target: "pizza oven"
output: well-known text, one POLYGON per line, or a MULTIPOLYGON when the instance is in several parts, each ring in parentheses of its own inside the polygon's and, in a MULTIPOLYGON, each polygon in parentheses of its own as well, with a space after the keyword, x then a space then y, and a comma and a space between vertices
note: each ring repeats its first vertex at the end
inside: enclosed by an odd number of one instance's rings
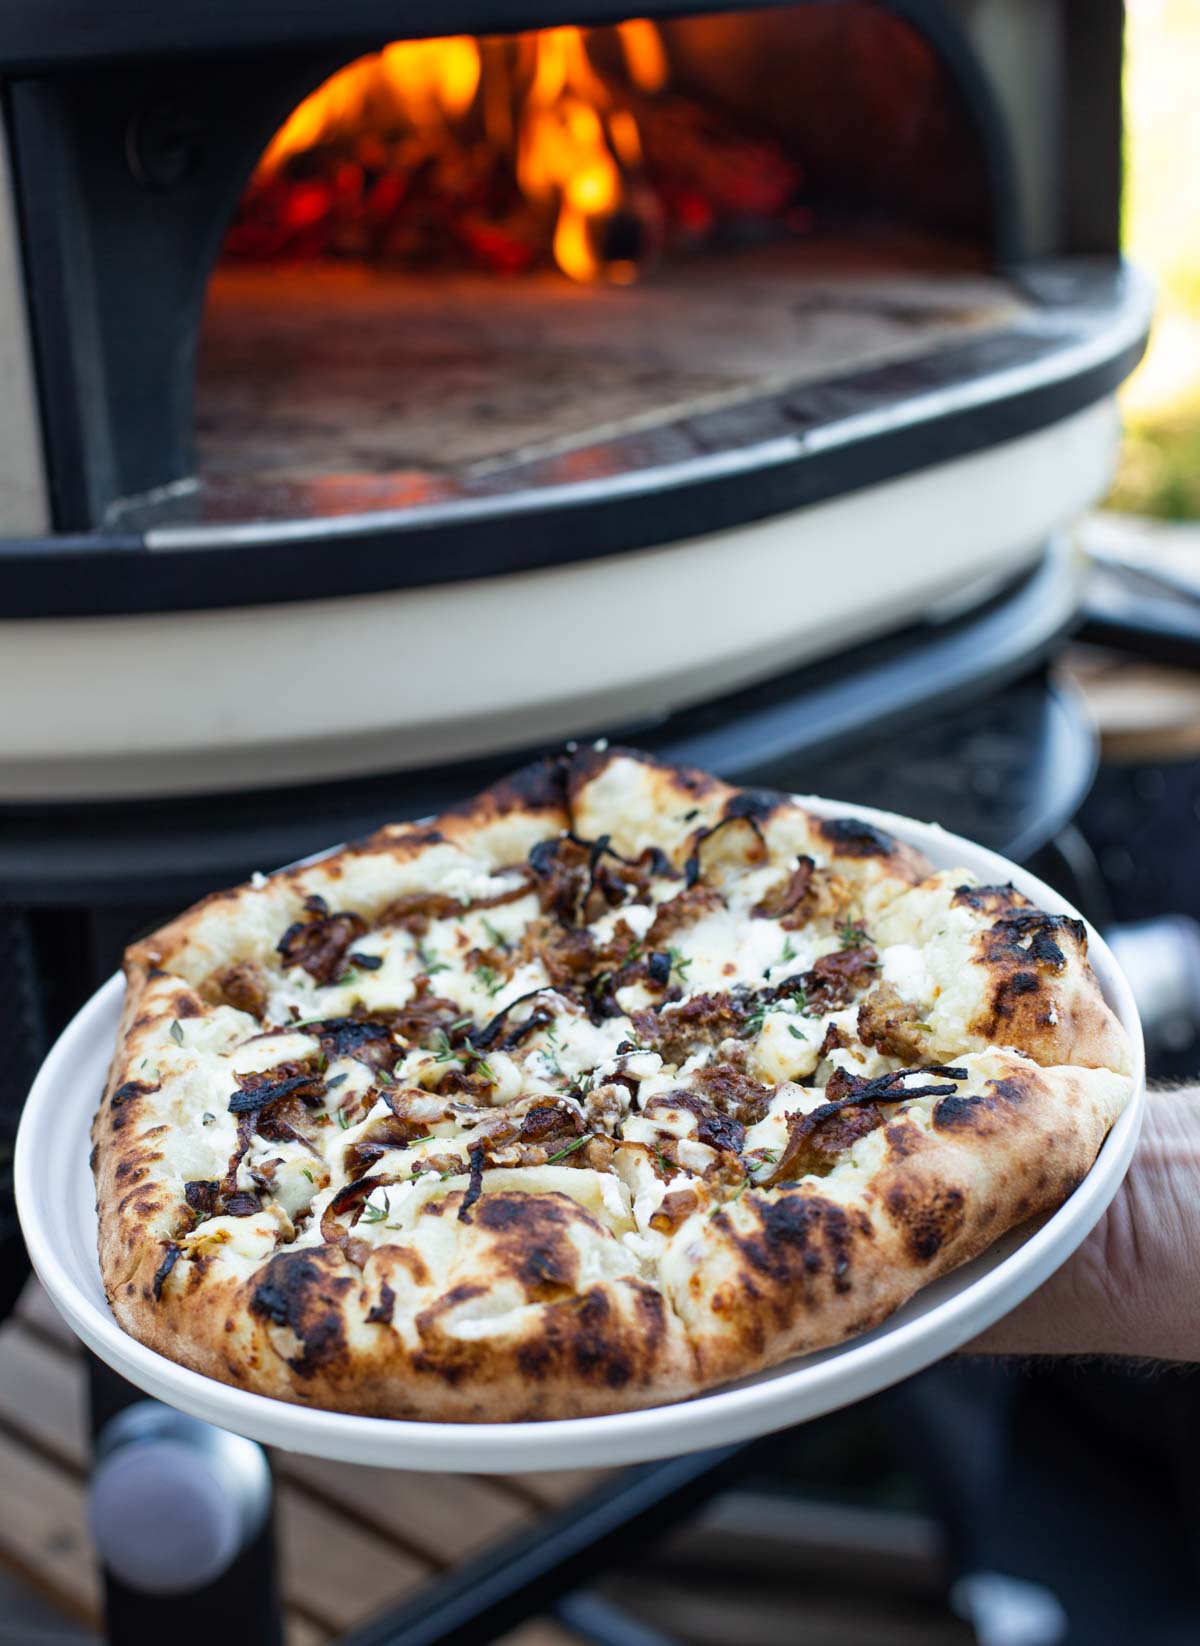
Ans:
POLYGON ((1112 393, 1142 350, 1150 307, 1145 283, 1119 257, 1121 5, 1074 1, 868 0, 765 6, 653 5, 632 19, 612 1, 424 4, 106 5, 102 22, 76 0, 13 0, 0 23, 5 128, 0 210, 0 349, 7 366, 0 464, 0 692, 14 706, 0 753, 0 799, 11 806, 276 788, 520 753, 554 738, 654 728, 815 667, 840 671, 880 638, 977 612, 1010 590, 1014 647, 1071 603, 1062 559, 1047 573, 1045 543, 1105 488, 1116 437, 1112 393))
MULTIPOLYGON (((1094 774, 1095 738, 1073 697, 1050 686, 1042 664, 1079 615, 1081 579, 1069 527, 1106 489, 1118 434, 1113 392, 1141 355, 1151 315, 1148 284, 1121 259, 1121 0, 813 0, 769 5, 548 0, 170 0, 6 0, 0 27, 0 698, 7 707, 0 756, 0 1318, 26 1277, 3 1152, 47 1038, 110 972, 124 944, 202 894, 396 818, 434 813, 558 740, 612 735, 740 782, 832 794, 939 820, 1040 869, 1094 913, 1069 824, 1094 774)), ((488 1639, 549 1607, 588 1639, 634 1638, 575 1589, 749 1467, 722 1451, 648 1466, 360 1631, 355 1646, 488 1639)), ((126 1580, 120 1516, 97 1517, 113 1646, 157 1638, 253 1644, 281 1639, 265 1463, 254 1447, 264 1507, 229 1566, 179 1599, 126 1580)), ((89 1357, 92 1422, 102 1463, 123 1423, 177 1440, 172 1423, 89 1357)))

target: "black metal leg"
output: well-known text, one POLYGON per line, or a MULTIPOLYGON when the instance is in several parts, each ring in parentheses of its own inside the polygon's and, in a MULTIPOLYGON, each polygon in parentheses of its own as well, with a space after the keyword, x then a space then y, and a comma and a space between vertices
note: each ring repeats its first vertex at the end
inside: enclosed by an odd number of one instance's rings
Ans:
POLYGON ((29 1273, 29 1264, 17 1221, 12 1178, 13 1148, 21 1109, 45 1048, 45 1034, 29 918, 23 910, 0 908, 0 1321, 9 1316, 29 1273))
MULTIPOLYGON (((105 1593, 106 1639, 109 1646, 147 1646, 148 1642, 167 1641, 177 1646, 283 1646, 281 1603, 276 1577, 275 1540, 268 1471, 265 1512, 255 1515, 255 1526, 224 1569, 210 1581, 168 1593, 155 1593, 122 1579, 110 1566, 102 1565, 105 1593)), ((143 1396, 89 1353, 88 1359, 93 1439, 101 1442, 130 1414, 148 1417, 152 1425, 156 1412, 170 1423, 174 1415, 143 1396)), ((177 1542, 181 1534, 179 1520, 193 1511, 185 1494, 174 1505, 172 1533, 177 1542)), ((214 1504, 209 1496, 206 1532, 211 1543, 214 1504)), ((229 1480, 230 1496, 239 1482, 229 1480)), ((264 1458, 258 1458, 259 1468, 268 1469, 264 1458)))
POLYGON ((346 1636, 340 1646, 483 1646, 527 1619, 549 1613, 566 1593, 591 1583, 632 1547, 640 1550, 687 1517, 761 1460, 765 1449, 778 1443, 769 1438, 629 1469, 580 1501, 489 1549, 464 1566, 425 1586, 411 1601, 346 1636))
POLYGON ((593 1646, 677 1646, 676 1640, 600 1596, 586 1591, 581 1591, 564 1597, 555 1609, 556 1620, 593 1646))

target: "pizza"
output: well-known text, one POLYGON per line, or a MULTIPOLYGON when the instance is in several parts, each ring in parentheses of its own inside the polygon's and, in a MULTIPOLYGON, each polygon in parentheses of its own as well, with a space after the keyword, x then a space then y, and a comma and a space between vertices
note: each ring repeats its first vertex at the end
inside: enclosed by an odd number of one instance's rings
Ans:
POLYGON ((115 1058, 93 1131, 101 1267, 110 1303, 124 1329, 165 1356, 236 1386, 312 1406, 405 1419, 514 1421, 597 1414, 677 1400, 874 1327, 925 1284, 981 1252, 1012 1226, 1057 1207, 1081 1180, 1132 1090, 1130 1047, 1090 968, 1083 924, 1036 908, 1010 885, 980 885, 858 819, 817 816, 800 802, 599 744, 533 765, 434 821, 395 825, 319 859, 210 897, 128 952, 126 1002, 115 1058))

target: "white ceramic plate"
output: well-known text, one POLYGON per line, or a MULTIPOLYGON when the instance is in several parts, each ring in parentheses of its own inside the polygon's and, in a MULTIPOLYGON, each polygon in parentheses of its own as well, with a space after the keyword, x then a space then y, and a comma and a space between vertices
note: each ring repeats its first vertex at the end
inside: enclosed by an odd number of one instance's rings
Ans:
MULTIPOLYGON (((83 1008, 50 1051, 26 1103, 16 1145, 16 1192, 22 1227, 35 1269, 57 1307, 82 1341, 132 1383, 175 1407, 265 1443, 326 1458, 409 1469, 486 1472, 620 1465, 726 1444, 796 1424, 859 1400, 918 1371, 969 1341, 1027 1297, 1077 1248, 1112 1199, 1132 1157, 1144 1105, 1144 1065, 1140 1028, 1131 992, 1106 944, 1089 929, 1091 957, 1108 1001, 1124 1024, 1134 1045, 1136 1091, 1105 1143, 1091 1172, 1062 1208, 1039 1227, 1017 1230, 975 1261, 926 1288, 876 1331, 687 1402, 624 1414, 537 1423, 459 1425, 369 1418, 308 1409, 226 1386, 162 1357, 124 1333, 108 1310, 97 1259, 93 1180, 88 1164, 90 1122, 103 1087, 120 1015, 123 981, 115 976, 83 1008)), ((1052 890, 1005 859, 932 826, 869 809, 806 797, 804 803, 823 815, 857 815, 922 848, 938 866, 967 868, 989 883, 1010 881, 1048 912, 1076 913, 1052 890)))

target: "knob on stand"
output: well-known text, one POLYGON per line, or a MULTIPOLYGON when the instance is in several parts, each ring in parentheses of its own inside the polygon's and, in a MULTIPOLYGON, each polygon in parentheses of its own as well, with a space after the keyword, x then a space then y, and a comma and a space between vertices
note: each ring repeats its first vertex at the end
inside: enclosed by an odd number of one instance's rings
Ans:
POLYGON ((261 1646, 279 1637, 271 1544, 271 1471, 260 1446, 150 1400, 140 1400, 111 1416, 97 1437, 88 1504, 89 1525, 106 1574, 107 1637, 112 1646, 132 1646, 152 1638, 170 1639, 174 1646, 189 1646, 192 1640, 211 1646, 214 1625, 219 1618, 222 1646, 261 1646))

